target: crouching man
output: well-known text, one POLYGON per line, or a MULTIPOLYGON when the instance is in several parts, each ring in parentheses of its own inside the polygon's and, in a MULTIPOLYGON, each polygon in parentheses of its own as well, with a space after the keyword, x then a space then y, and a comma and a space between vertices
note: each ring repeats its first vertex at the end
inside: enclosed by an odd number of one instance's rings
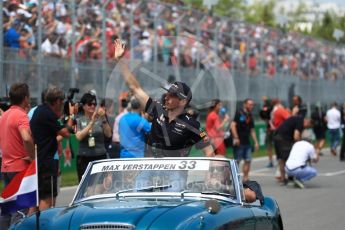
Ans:
POLYGON ((309 180, 316 176, 317 172, 316 168, 310 166, 307 164, 311 159, 316 164, 319 160, 319 154, 315 150, 314 146, 309 142, 305 140, 302 140, 295 143, 292 148, 290 154, 286 163, 285 170, 288 175, 294 178, 295 187, 304 188, 304 182, 309 180))

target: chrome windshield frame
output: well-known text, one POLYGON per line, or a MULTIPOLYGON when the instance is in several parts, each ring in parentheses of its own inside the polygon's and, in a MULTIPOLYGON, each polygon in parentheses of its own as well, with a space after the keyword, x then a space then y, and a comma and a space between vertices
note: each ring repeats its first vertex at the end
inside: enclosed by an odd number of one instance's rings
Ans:
MULTIPOLYGON (((105 162, 130 161, 160 160, 164 161, 167 160, 207 160, 228 162, 230 166, 231 170, 231 175, 234 186, 235 192, 235 197, 226 197, 221 195, 205 194, 194 192, 184 194, 184 198, 185 197, 189 199, 193 197, 200 199, 215 199, 233 203, 243 204, 243 187, 236 160, 224 158, 195 157, 180 157, 176 158, 170 157, 168 158, 146 158, 112 159, 107 159, 90 162, 79 184, 72 200, 69 206, 70 206, 94 199, 99 199, 103 198, 106 199, 114 197, 115 200, 116 198, 114 194, 105 194, 95 195, 85 198, 77 199, 80 195, 81 189, 85 186, 87 175, 90 175, 93 166, 99 163, 105 162)), ((165 197, 169 197, 176 198, 181 197, 181 193, 179 192, 125 192, 118 197, 136 197, 143 196, 141 197, 151 198, 154 196, 165 197)))

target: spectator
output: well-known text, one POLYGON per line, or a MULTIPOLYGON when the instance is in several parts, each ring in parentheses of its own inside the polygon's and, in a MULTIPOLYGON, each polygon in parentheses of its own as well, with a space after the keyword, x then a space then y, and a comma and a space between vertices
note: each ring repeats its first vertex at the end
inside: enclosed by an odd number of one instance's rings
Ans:
POLYGON ((49 34, 47 38, 42 44, 42 51, 44 55, 58 57, 64 57, 67 51, 61 47, 59 45, 59 40, 61 39, 57 34, 53 33, 54 34, 49 34))
POLYGON ((251 53, 249 56, 248 67, 250 72, 249 75, 251 76, 255 76, 256 72, 257 62, 256 57, 254 53, 251 53))
POLYGON ((317 172, 316 168, 312 167, 308 165, 308 161, 313 160, 314 163, 317 163, 319 160, 319 156, 316 152, 314 146, 306 140, 302 140, 297 142, 293 145, 290 153, 288 158, 286 162, 285 170, 288 176, 290 176, 294 178, 295 187, 296 186, 300 188, 304 188, 304 182, 309 180, 316 176, 317 172))
POLYGON ((335 101, 332 105, 331 109, 328 110, 326 114, 327 128, 329 129, 330 141, 331 148, 331 152, 333 156, 336 156, 337 152, 336 149, 339 143, 340 139, 341 116, 340 112, 337 108, 337 104, 335 101))
POLYGON ((250 135, 254 142, 256 152, 259 148, 259 146, 254 128, 254 121, 251 113, 254 107, 254 101, 251 99, 246 99, 243 104, 243 108, 236 112, 235 117, 231 124, 231 132, 233 137, 234 143, 234 157, 237 161, 239 165, 242 159, 244 160, 243 169, 243 181, 249 181, 248 174, 249 176, 250 167, 252 156, 252 147, 250 143, 250 135))
POLYGON ((37 158, 38 176, 39 198, 39 211, 55 206, 57 192, 58 162, 54 158, 58 148, 57 136, 59 135, 63 137, 69 137, 69 133, 68 129, 63 127, 57 120, 62 116, 62 112, 64 100, 64 93, 59 89, 55 87, 47 88, 45 95, 45 99, 43 104, 38 106, 34 112, 30 122, 30 125, 35 142, 37 146, 37 158))
POLYGON ((268 159, 269 157, 269 162, 267 166, 268 168, 272 168, 274 166, 273 161, 273 131, 270 124, 272 110, 273 110, 271 101, 266 97, 265 96, 262 98, 263 104, 263 106, 260 111, 260 115, 261 119, 265 121, 266 125, 266 135, 265 142, 267 151, 268 159))
MULTIPOLYGON (((33 140, 31 134, 28 116, 26 113, 29 107, 30 97, 28 84, 22 83, 17 83, 12 85, 9 92, 9 96, 11 104, 10 108, 2 114, 0 121, 0 148, 2 152, 2 157, 1 172, 5 187, 7 186, 17 173, 24 171, 29 165, 32 160, 35 159, 35 153, 33 140)), ((4 228, 8 228, 11 220, 11 216, 2 216, 0 223, 0 227, 4 228)), ((35 211, 35 207, 29 209, 29 215, 35 211)))
POLYGON ((214 99, 211 103, 206 120, 206 131, 208 134, 210 138, 212 144, 215 150, 216 155, 217 154, 224 155, 226 154, 226 148, 224 142, 224 130, 229 121, 229 117, 226 113, 222 118, 220 115, 220 111, 223 105, 221 101, 218 99, 214 99))
POLYGON ((285 164, 289 156, 292 147, 295 142, 301 140, 301 134, 304 128, 307 128, 311 126, 311 123, 309 119, 305 119, 301 116, 291 116, 286 120, 282 123, 276 131, 274 137, 274 142, 277 158, 279 162, 280 176, 278 179, 278 181, 286 184, 285 173, 285 164))
POLYGON ((119 127, 119 123, 121 118, 127 113, 128 113, 127 107, 128 103, 127 96, 128 98, 128 93, 124 94, 122 98, 120 98, 120 104, 119 109, 120 107, 120 113, 116 116, 113 128, 113 131, 112 140, 114 144, 114 150, 115 156, 114 154, 113 158, 119 158, 120 156, 120 142, 119 127))
MULTIPOLYGON (((108 122, 110 127, 113 127, 115 122, 114 106, 113 101, 112 99, 103 99, 101 103, 101 109, 102 107, 105 111, 105 117, 108 122)), ((109 158, 115 158, 115 147, 112 141, 112 136, 108 138, 106 136, 105 139, 105 147, 107 151, 108 157, 109 158)), ((113 132, 112 129, 111 132, 113 132)))
POLYGON ((77 168, 78 180, 80 181, 84 173, 89 162, 96 160, 105 159, 107 158, 106 153, 106 149, 104 145, 104 137, 110 138, 112 134, 111 132, 111 128, 105 116, 105 112, 104 108, 100 108, 96 111, 97 101, 95 95, 90 93, 86 93, 81 97, 81 102, 83 109, 83 115, 77 119, 77 127, 76 138, 80 141, 79 150, 77 157, 77 168))
POLYGON ((304 118, 307 114, 307 109, 306 105, 302 104, 302 98, 300 96, 296 95, 292 97, 292 105, 291 112, 292 110, 292 115, 299 115, 303 117, 304 118))
POLYGON ((291 116, 290 112, 283 106, 279 100, 276 100, 273 107, 271 117, 270 125, 272 130, 276 130, 285 120, 291 116))
POLYGON ((325 118, 326 114, 325 113, 320 106, 316 106, 314 110, 311 115, 312 125, 313 123, 313 131, 315 135, 316 141, 315 147, 318 154, 321 155, 321 150, 324 146, 325 142, 325 135, 327 128, 327 124, 325 118))
POLYGON ((340 161, 345 161, 345 103, 343 103, 341 113, 341 126, 343 135, 342 138, 342 143, 340 153, 340 161))
POLYGON ((121 146, 120 155, 121 158, 131 158, 144 157, 144 150, 145 146, 144 139, 144 135, 149 132, 150 132, 151 128, 151 124, 147 120, 141 116, 142 110, 140 107, 140 104, 138 100, 134 98, 130 99, 131 111, 124 115, 120 120, 119 124, 120 146, 121 146))
POLYGON ((20 43, 26 41, 32 35, 29 33, 20 33, 21 31, 22 26, 20 22, 21 21, 15 20, 12 24, 10 28, 5 32, 4 37, 4 42, 7 47, 14 48, 20 48, 20 43))

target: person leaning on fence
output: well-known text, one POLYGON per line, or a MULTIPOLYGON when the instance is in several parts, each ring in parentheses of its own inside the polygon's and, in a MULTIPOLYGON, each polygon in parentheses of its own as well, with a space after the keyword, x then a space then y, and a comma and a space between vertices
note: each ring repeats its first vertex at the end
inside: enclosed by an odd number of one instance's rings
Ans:
POLYGON ((51 207, 55 205, 57 193, 58 161, 54 158, 58 148, 57 136, 65 137, 69 137, 70 132, 74 132, 69 128, 65 127, 57 120, 62 116, 62 112, 64 101, 64 95, 63 91, 56 87, 51 87, 46 90, 44 103, 38 106, 33 115, 30 121, 30 125, 35 143, 37 146, 37 157, 38 177, 39 199, 39 209, 40 211, 51 207))
POLYGON ((200 130, 200 123, 191 116, 185 112, 185 110, 192 98, 192 93, 189 87, 184 82, 174 82, 167 91, 164 105, 161 103, 149 97, 145 91, 144 91, 124 60, 119 60, 123 54, 125 47, 118 38, 115 42, 115 61, 117 61, 122 75, 127 85, 139 102, 142 108, 145 108, 145 112, 153 117, 151 130, 148 139, 148 146, 146 156, 168 156, 173 157, 188 156, 191 148, 195 143, 197 148, 202 149, 206 156, 214 156, 214 152, 206 133, 200 130))

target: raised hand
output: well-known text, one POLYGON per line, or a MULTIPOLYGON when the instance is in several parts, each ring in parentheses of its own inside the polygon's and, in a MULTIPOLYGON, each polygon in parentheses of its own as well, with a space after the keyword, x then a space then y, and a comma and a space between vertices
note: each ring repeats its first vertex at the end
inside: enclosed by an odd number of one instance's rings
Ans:
POLYGON ((120 39, 116 39, 114 43, 115 50, 114 55, 114 59, 116 60, 122 57, 124 53, 125 49, 125 45, 123 44, 122 43, 120 39))

